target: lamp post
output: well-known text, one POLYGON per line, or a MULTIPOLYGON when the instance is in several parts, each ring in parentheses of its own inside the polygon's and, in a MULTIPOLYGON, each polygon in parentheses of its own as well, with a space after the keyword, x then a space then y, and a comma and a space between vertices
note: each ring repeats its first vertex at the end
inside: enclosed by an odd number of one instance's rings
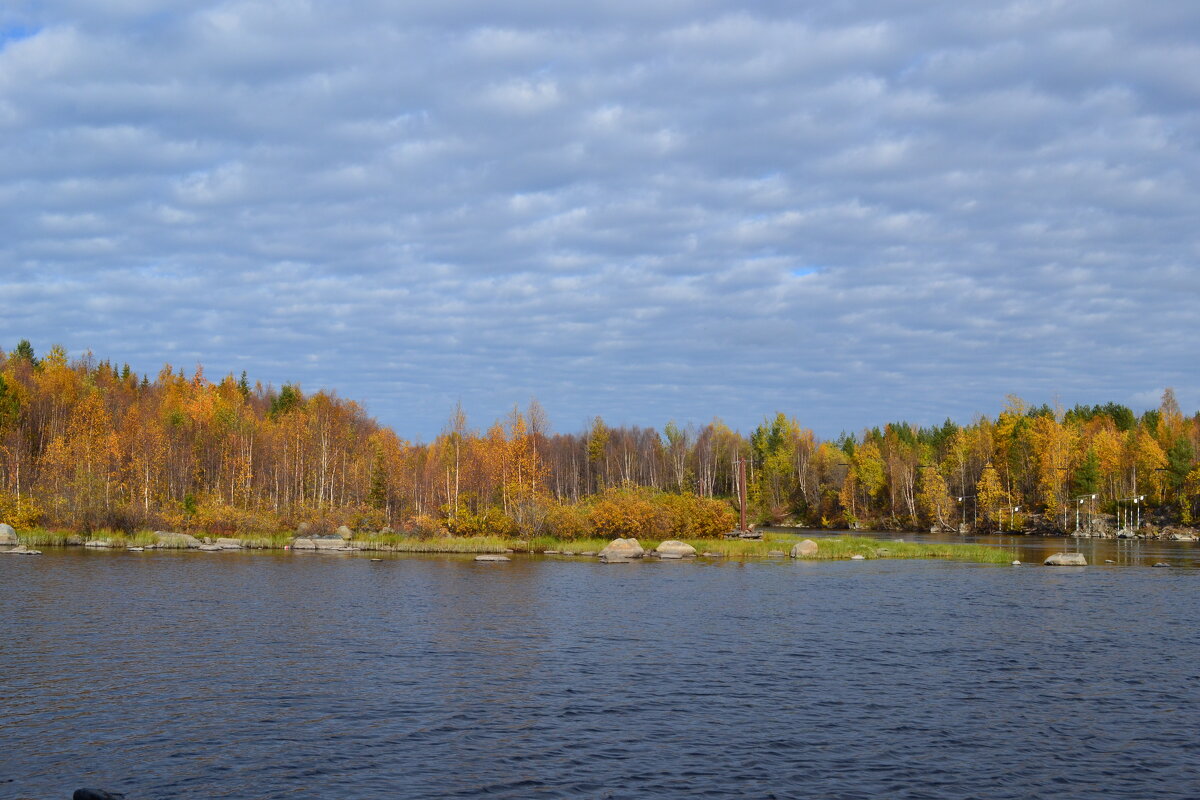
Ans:
POLYGON ((973 505, 973 526, 977 528, 977 517, 978 511, 977 507, 977 499, 975 495, 969 496, 959 496, 957 499, 961 506, 962 512, 962 526, 965 527, 965 502, 968 498, 976 501, 973 505))
POLYGON ((1091 534, 1093 527, 1094 502, 1097 496, 1096 494, 1090 494, 1073 498, 1076 503, 1075 515, 1076 517, 1076 533, 1078 534, 1080 530, 1080 506, 1086 500, 1090 500, 1087 531, 1091 534))

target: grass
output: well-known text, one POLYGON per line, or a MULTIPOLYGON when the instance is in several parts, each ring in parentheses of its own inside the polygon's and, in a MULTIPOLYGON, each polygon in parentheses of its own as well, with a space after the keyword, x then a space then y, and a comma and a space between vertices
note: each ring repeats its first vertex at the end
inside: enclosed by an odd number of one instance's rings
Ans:
MULTIPOLYGON (((394 534, 374 534, 352 540, 364 549, 403 553, 458 553, 469 554, 500 553, 508 551, 540 553, 550 549, 572 555, 588 552, 597 553, 609 543, 608 539, 595 538, 562 540, 547 536, 519 539, 498 536, 418 538, 394 534)), ((833 537, 817 536, 818 552, 803 560, 846 560, 857 554, 869 559, 939 559, 992 564, 1008 564, 1016 557, 1014 553, 1002 548, 973 544, 897 542, 866 537, 842 536, 833 537)), ((727 558, 767 558, 772 550, 786 553, 802 537, 792 534, 766 533, 762 540, 724 539, 685 539, 701 554, 711 552, 727 558)), ((78 543, 82 538, 107 539, 114 548, 159 544, 152 531, 140 531, 132 534, 110 531, 96 531, 86 538, 67 531, 52 531, 40 528, 18 533, 20 541, 30 547, 61 546, 78 543)), ((255 549, 281 549, 293 541, 293 533, 281 533, 238 536, 245 547, 255 549)), ((653 550, 663 540, 656 538, 638 540, 645 550, 653 550)))

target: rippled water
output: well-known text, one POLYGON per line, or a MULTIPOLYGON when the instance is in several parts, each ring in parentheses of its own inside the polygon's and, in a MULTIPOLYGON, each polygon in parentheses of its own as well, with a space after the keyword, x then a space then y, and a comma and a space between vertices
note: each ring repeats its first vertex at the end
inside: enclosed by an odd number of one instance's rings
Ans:
POLYGON ((77 786, 98 786, 141 798, 599 797, 1054 798, 1196 798, 1200 793, 1198 571, 1123 567, 1075 569, 1017 568, 931 562, 671 562, 604 566, 593 561, 518 557, 509 564, 481 564, 459 557, 392 557, 375 564, 362 557, 273 553, 98 553, 67 549, 36 558, 0 557, 5 613, 0 619, 0 797, 67 798, 77 786))

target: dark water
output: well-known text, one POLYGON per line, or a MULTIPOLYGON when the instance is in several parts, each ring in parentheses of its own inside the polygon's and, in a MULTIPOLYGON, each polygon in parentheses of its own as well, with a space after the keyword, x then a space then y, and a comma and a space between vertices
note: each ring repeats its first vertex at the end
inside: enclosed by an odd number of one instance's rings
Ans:
POLYGON ((674 562, 603 566, 592 561, 530 558, 486 565, 455 557, 395 557, 375 564, 362 557, 273 553, 92 553, 68 549, 36 558, 0 557, 4 612, 0 622, 0 797, 67 798, 76 786, 99 786, 140 798, 600 797, 604 798, 769 797, 874 798, 1195 798, 1200 795, 1200 624, 1200 571, 1187 569, 1001 567, 931 562, 674 562))

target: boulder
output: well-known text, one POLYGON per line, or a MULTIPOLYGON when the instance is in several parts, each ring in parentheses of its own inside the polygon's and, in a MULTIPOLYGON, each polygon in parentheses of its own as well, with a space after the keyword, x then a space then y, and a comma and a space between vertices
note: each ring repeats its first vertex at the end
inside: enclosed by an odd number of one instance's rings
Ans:
POLYGON ((710 558, 718 558, 725 557, 723 553, 712 551, 707 551, 702 554, 703 557, 710 558))
POLYGON ((337 533, 336 531, 338 537, 345 541, 349 541, 353 536, 352 530, 346 525, 338 526, 337 533))
POLYGON ((206 544, 208 543, 199 545, 197 549, 204 552, 218 552, 222 551, 226 549, 219 545, 215 544, 206 544))
POLYGON ((612 562, 643 557, 645 552, 636 539, 631 537, 627 539, 623 538, 616 538, 598 553, 602 561, 612 562))
POLYGON ((314 544, 316 550, 340 551, 347 549, 346 542, 339 536, 333 536, 331 537, 315 537, 311 539, 314 544))
POLYGON ((214 544, 221 549, 242 549, 244 545, 240 539, 224 537, 220 537, 215 540, 214 544))
POLYGON ((683 554, 675 552, 664 552, 655 554, 657 558, 665 560, 681 560, 685 557, 683 554))
POLYGON ((1158 562, 1154 564, 1153 563, 1153 567, 1160 568, 1168 568, 1172 565, 1166 562, 1158 562))
POLYGON ((165 531, 155 531, 155 535, 158 545, 165 548, 198 548, 201 543, 197 538, 189 534, 165 531))
POLYGON ((1044 565, 1051 566, 1087 566, 1087 561, 1083 554, 1077 552, 1075 553, 1056 553, 1051 555, 1044 561, 1044 565))
POLYGON ((669 554, 677 554, 682 557, 693 557, 697 555, 697 551, 693 546, 677 540, 665 540, 656 548, 656 552, 661 556, 669 554))
POLYGON ((110 541, 107 539, 95 539, 86 541, 83 546, 89 548, 109 548, 112 546, 110 541))
POLYGON ((474 560, 478 562, 508 562, 512 560, 506 555, 494 554, 483 554, 475 556, 474 560))
POLYGON ((7 546, 20 544, 14 528, 8 524, 0 523, 0 545, 7 546))
POLYGON ((6 554, 17 555, 40 555, 43 553, 39 550, 29 549, 25 544, 20 544, 9 550, 0 551, 6 554))
POLYGON ((865 556, 860 554, 856 554, 851 556, 851 560, 865 560, 865 556))
POLYGON ((292 549, 297 550, 317 550, 314 540, 307 538, 295 538, 292 543, 292 549))
POLYGON ((125 795, 120 793, 114 793, 103 790, 86 788, 79 788, 73 793, 72 800, 124 800, 125 795))
POLYGON ((816 555, 818 551, 818 544, 814 541, 810 539, 806 539, 792 546, 790 553, 792 558, 797 558, 810 557, 816 555))

